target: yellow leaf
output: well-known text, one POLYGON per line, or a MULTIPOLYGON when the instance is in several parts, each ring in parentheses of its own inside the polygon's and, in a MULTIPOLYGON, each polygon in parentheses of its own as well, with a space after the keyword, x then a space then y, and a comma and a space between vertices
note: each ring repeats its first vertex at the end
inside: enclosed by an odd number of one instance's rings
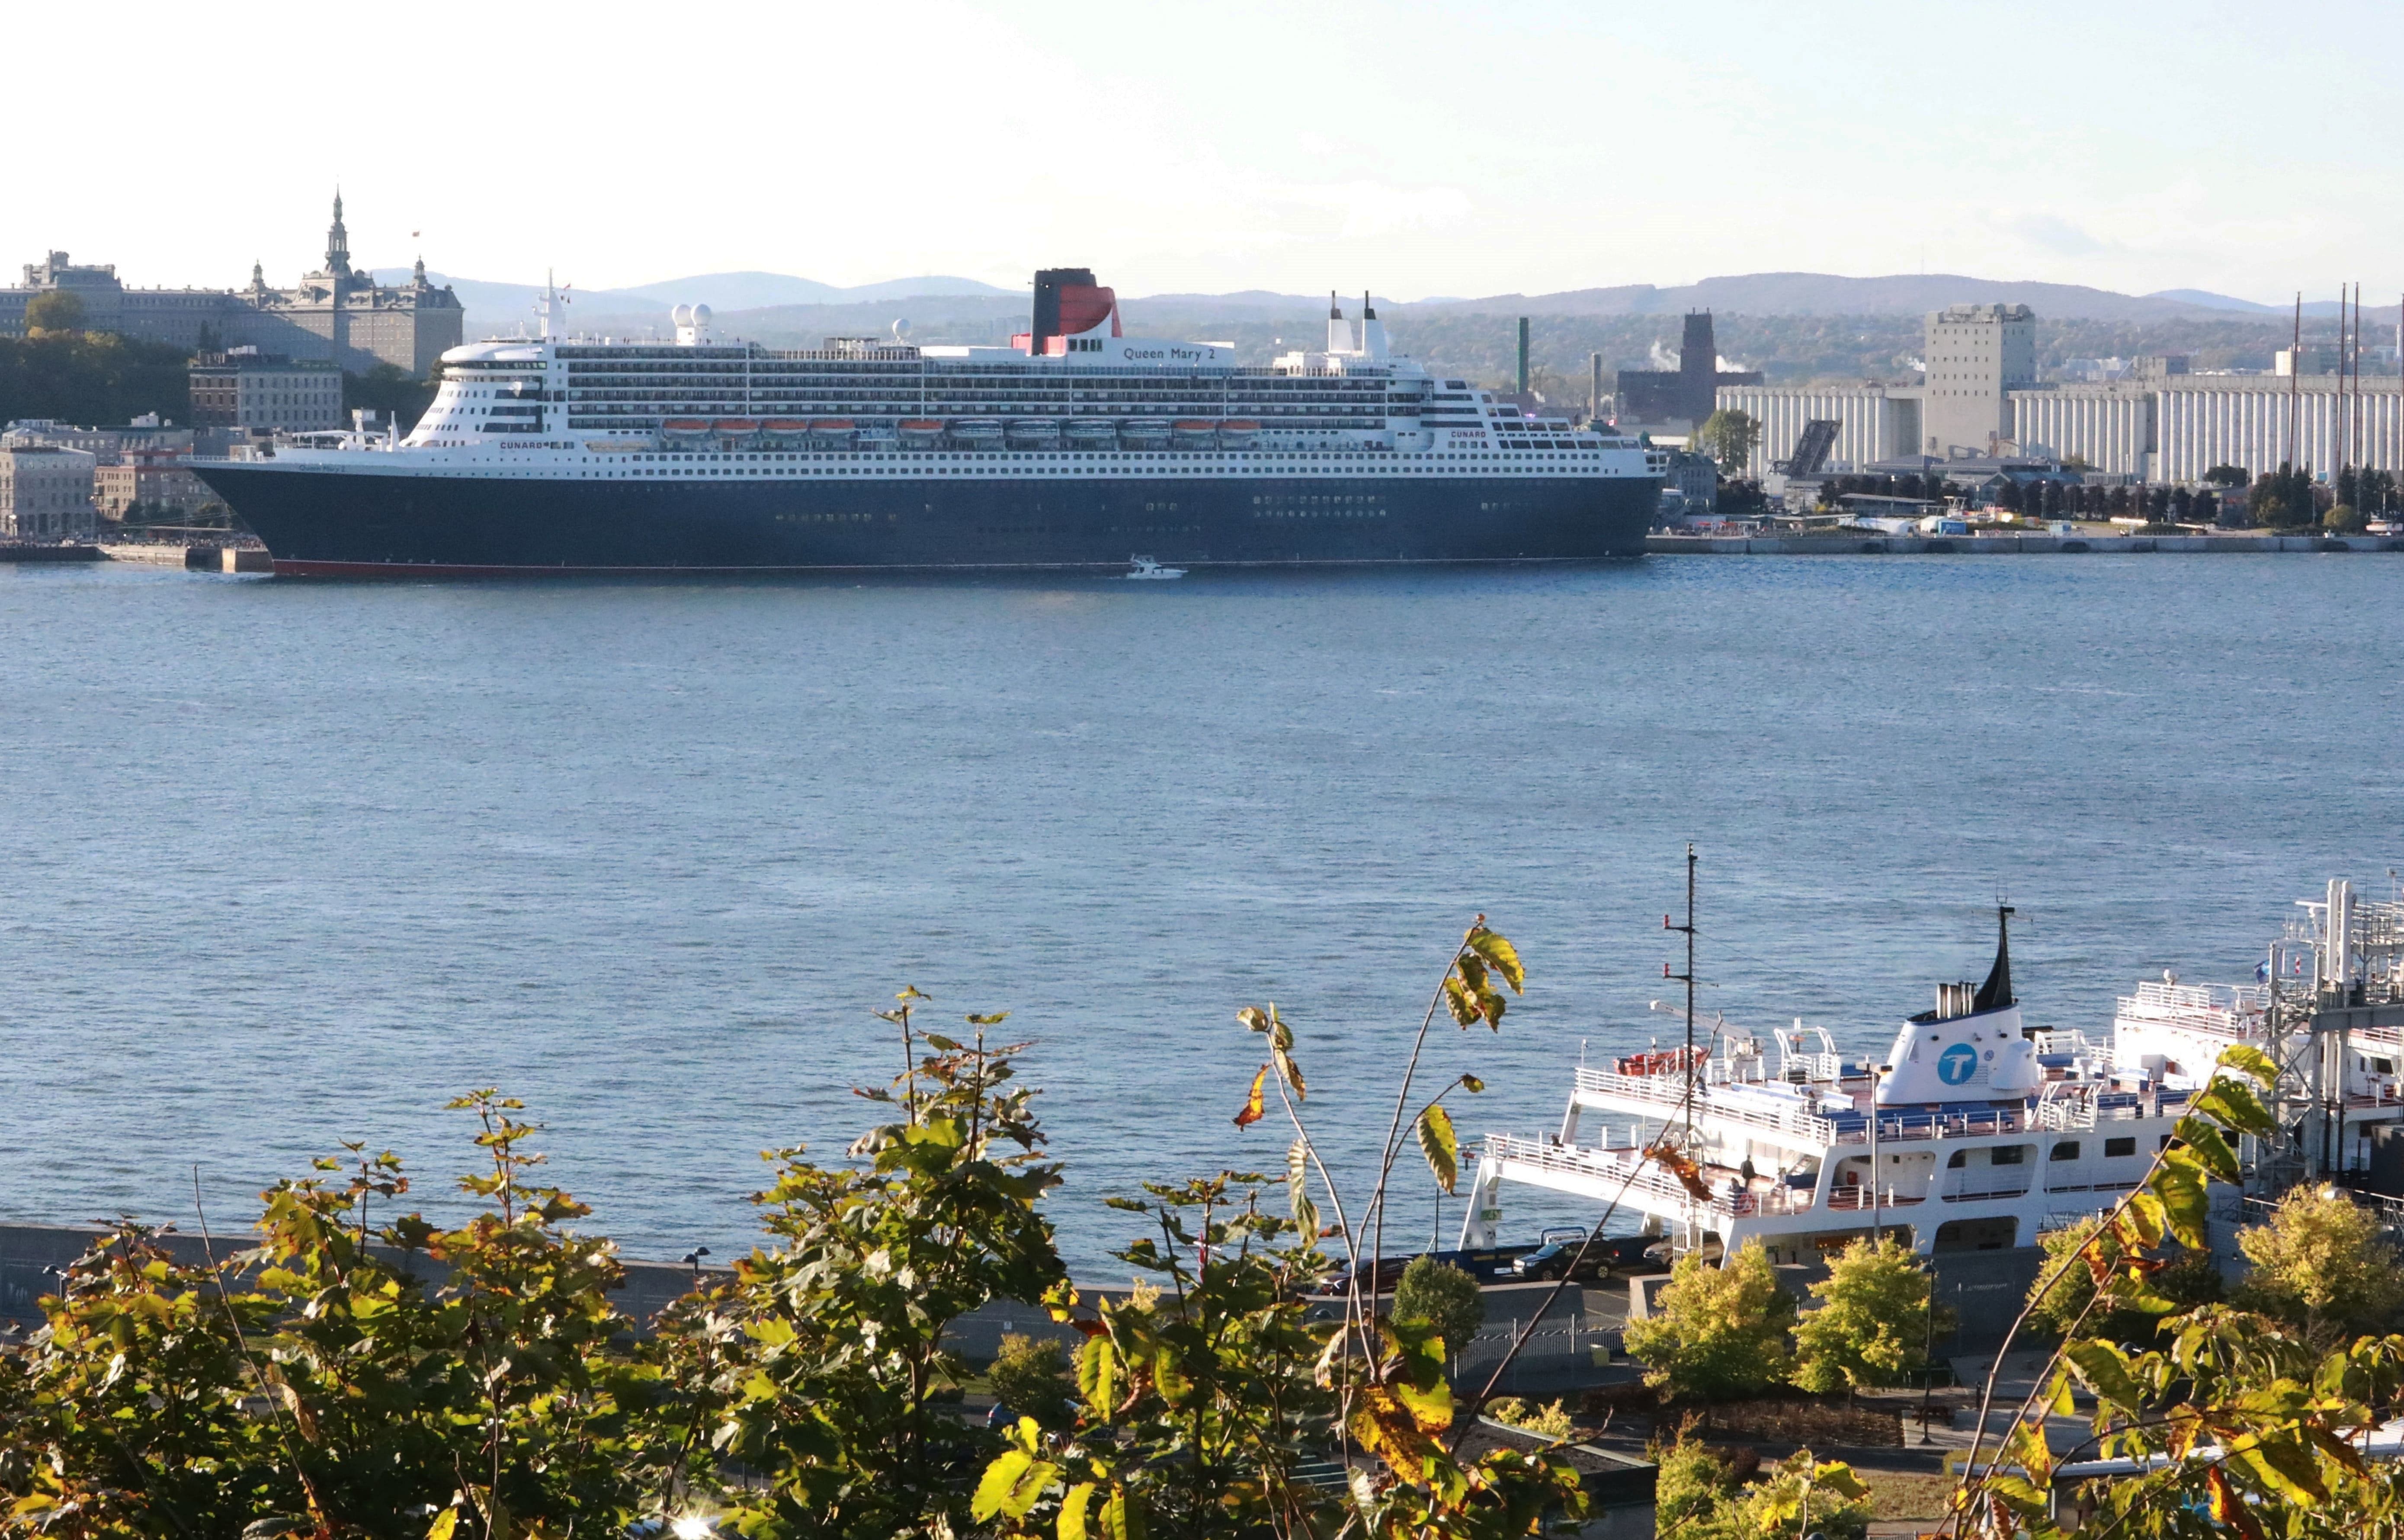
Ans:
POLYGON ((426 1532, 426 1540, 451 1540, 457 1523, 458 1510, 454 1507, 444 1508, 434 1519, 426 1532))
POLYGON ((1265 1064, 1255 1073, 1245 1106, 1232 1120, 1238 1128, 1246 1127, 1261 1120, 1265 1113, 1265 1089, 1269 1069, 1265 1064))
POLYGON ((1441 1105, 1432 1103, 1421 1113, 1417 1125, 1418 1141, 1440 1186, 1447 1195, 1456 1191, 1459 1173, 1459 1153, 1458 1141, 1449 1115, 1441 1105))
POLYGON ((1081 1482, 1071 1487, 1063 1499, 1057 1523, 1057 1540, 1087 1540, 1086 1508, 1097 1488, 1093 1482, 1081 1482))

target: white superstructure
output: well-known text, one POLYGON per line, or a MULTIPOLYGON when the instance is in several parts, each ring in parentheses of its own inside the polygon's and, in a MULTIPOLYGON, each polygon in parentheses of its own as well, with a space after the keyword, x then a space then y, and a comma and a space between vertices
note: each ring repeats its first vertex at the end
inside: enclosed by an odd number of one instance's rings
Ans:
POLYGON ((1698 1049, 1691 1077, 1683 1049, 1633 1055, 1606 1067, 1580 1065, 1558 1131, 1536 1139, 1496 1133, 1485 1141, 1460 1245, 1493 1246, 1506 1183, 1519 1183, 1612 1205, 1684 1248, 1734 1249, 1757 1239, 1777 1262, 1804 1261, 1879 1229, 1924 1253, 2034 1245, 2041 1232, 2110 1208, 2141 1179, 2224 1050, 2240 1042, 2261 1047, 2285 1072, 2272 1103, 2282 1132, 2240 1150, 2262 1191, 2316 1175, 2355 1181, 2372 1170, 2374 1144, 2404 1120, 2404 903, 2364 903, 2339 881, 2257 969, 2254 985, 2200 986, 2145 981, 2117 1002, 2110 1041, 2025 1026, 2012 992, 2006 940, 1985 984, 1940 984, 1936 1007, 1905 1022, 1880 1064, 1845 1061, 1825 1030, 1800 1023, 1762 1039, 1723 1027, 1698 1049), (1646 1152, 1667 1136, 1695 1158, 1700 1193, 1646 1152))

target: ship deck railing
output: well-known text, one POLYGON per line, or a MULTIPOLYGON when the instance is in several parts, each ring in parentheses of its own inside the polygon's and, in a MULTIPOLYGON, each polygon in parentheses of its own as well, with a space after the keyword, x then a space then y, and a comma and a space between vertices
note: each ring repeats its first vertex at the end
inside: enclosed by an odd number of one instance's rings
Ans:
MULTIPOLYGON (((1879 1141, 1916 1142, 2092 1127, 2096 1114, 2076 1102, 2042 1103, 2034 1115, 2024 1106, 1887 1108, 1876 1113, 1879 1141)), ((1782 1134, 1797 1145, 1829 1147, 1869 1142, 1871 1113, 1857 1112, 1830 1114, 1764 1105, 1743 1096, 1713 1096, 1713 1085, 1705 1080, 1697 1084, 1694 1104, 1695 1119, 1782 1134)), ((1576 1072, 1576 1088, 1581 1098, 1600 1099, 1668 1122, 1682 1120, 1685 1105, 1685 1079, 1677 1073, 1637 1075, 1583 1066, 1576 1072)), ((2115 1119, 2137 1114, 2104 1108, 2104 1115, 2115 1119)))
POLYGON ((1680 1206, 1691 1204, 1728 1218, 1807 1212, 1814 1206, 1810 1189, 1775 1186, 1763 1190, 1724 1191, 1717 1183, 1708 1202, 1696 1197, 1674 1175, 1657 1164, 1643 1160, 1643 1151, 1632 1146, 1604 1148, 1563 1145, 1505 1134, 1489 1134, 1486 1140, 1484 1158, 1529 1167, 1565 1181, 1546 1185, 1593 1187, 1605 1197, 1614 1196, 1623 1188, 1640 1198, 1662 1199, 1680 1206))

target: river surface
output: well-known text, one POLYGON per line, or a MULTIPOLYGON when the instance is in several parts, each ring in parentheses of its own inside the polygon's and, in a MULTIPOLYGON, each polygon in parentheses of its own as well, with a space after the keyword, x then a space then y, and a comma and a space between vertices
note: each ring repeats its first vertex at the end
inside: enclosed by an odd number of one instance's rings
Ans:
MULTIPOLYGON (((2031 1020, 2105 1033, 2115 996, 2143 975, 2241 980, 2299 899, 2340 874, 2383 894, 2404 853, 2397 815, 2404 565, 2382 555, 1668 559, 1597 568, 1209 576, 1150 585, 1096 580, 329 586, 117 567, 0 567, 0 1219, 84 1221, 126 1211, 190 1227, 195 1168, 216 1225, 239 1225, 262 1185, 353 1139, 403 1154, 434 1211, 475 1155, 448 1096, 488 1084, 526 1099, 557 1180, 635 1256, 741 1249, 764 1148, 801 1143, 833 1160, 874 1113, 848 1089, 891 1074, 899 1044, 871 1012, 913 984, 934 1024, 1005 1009, 1069 1182, 1049 1205, 1073 1264, 1106 1280, 1129 1219, 1099 1201, 1143 1180, 1283 1163, 1284 1128, 1232 1125, 1258 1054, 1234 1012, 1272 999, 1297 1024, 1313 1123, 1352 1173, 1383 1133, 1397 1075, 1448 947, 1478 912, 1521 947, 1530 980, 1497 1034, 1437 1025, 1427 1073, 1483 1077, 1462 1133, 1554 1127, 1575 1065, 1681 1031, 1660 1014, 1687 840, 1698 846, 1702 1008, 1760 1031, 1801 1016, 1870 1053, 1945 980, 1984 976, 1999 894, 2018 907, 2014 973, 2031 1020)), ((1459 1224, 1411 1154, 1393 1207, 1409 1245, 1459 1224)), ((1576 1210, 1510 1197, 1506 1237, 1576 1210)))

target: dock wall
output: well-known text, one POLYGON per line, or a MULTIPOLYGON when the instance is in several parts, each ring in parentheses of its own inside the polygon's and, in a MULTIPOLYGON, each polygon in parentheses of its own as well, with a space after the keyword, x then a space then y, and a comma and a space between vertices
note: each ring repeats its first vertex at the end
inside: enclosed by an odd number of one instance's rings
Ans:
POLYGON ((2024 535, 1918 536, 1857 534, 1727 537, 1657 534, 1646 537, 1645 549, 1649 554, 1988 554, 2220 553, 2322 553, 2404 552, 2404 538, 2360 536, 2052 536, 2024 535))

